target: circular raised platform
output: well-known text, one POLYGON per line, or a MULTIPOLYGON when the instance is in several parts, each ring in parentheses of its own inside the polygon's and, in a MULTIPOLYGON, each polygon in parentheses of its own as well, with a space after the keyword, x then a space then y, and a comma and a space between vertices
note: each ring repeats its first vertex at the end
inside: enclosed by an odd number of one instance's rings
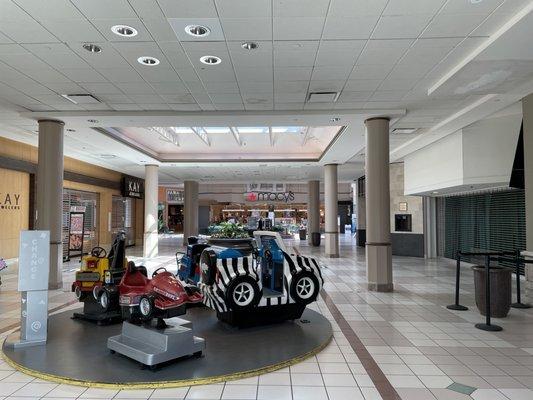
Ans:
POLYGON ((218 321, 214 312, 206 308, 190 308, 183 317, 193 323, 194 334, 206 339, 206 350, 201 358, 184 358, 168 364, 155 371, 140 368, 137 362, 117 354, 111 354, 107 347, 107 338, 120 333, 122 324, 99 326, 87 321, 71 319, 72 311, 65 312, 50 316, 49 323, 48 341, 46 345, 15 350, 6 344, 16 339, 17 333, 10 334, 3 345, 4 357, 8 363, 20 371, 39 378, 57 382, 94 387, 133 388, 150 388, 173 387, 213 383, 253 376, 283 368, 301 361, 319 352, 328 344, 332 336, 332 328, 328 320, 319 313, 307 309, 299 320, 243 329, 235 328, 218 321))

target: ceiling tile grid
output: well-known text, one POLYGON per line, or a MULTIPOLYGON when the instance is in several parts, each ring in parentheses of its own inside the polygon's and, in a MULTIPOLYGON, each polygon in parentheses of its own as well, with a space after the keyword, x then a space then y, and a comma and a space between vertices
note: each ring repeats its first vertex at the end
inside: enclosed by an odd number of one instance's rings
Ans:
MULTIPOLYGON (((0 100, 32 110, 101 110, 112 109, 121 111, 164 110, 188 111, 207 110, 328 110, 348 108, 407 107, 416 104, 404 118, 409 122, 409 113, 436 105, 427 97, 427 87, 527 4, 527 0, 486 0, 476 3, 464 0, 180 0, 46 0, 0 0, 0 100), (341 93, 336 103, 307 103, 308 91, 333 91, 341 93), (76 105, 60 96, 75 93, 91 93, 102 102, 97 105, 76 105), (200 39, 187 35, 183 29, 185 23, 204 23, 212 29, 211 35, 200 39), (126 38, 115 35, 109 29, 116 24, 130 25, 138 31, 137 37, 126 38), (156 57, 161 63, 156 66, 140 65, 137 60, 141 56, 156 57), (220 65, 203 65, 199 58, 207 55, 221 57, 220 65), (81 46, 89 41, 103 48, 100 54, 89 53, 81 46), (259 47, 254 50, 245 50, 240 45, 253 40, 259 47)), ((457 101, 449 109, 457 109, 457 101)), ((427 119, 417 123, 429 124, 427 119)))

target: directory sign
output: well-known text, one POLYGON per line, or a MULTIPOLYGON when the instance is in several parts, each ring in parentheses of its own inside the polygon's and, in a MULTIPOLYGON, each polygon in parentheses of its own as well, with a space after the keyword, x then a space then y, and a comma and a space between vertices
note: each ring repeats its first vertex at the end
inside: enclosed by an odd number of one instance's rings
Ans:
POLYGON ((21 320, 20 341, 13 343, 15 348, 38 345, 46 343, 47 337, 48 302, 48 292, 50 249, 50 235, 49 231, 21 231, 20 236, 19 259, 19 274, 18 289, 21 293, 21 320))
POLYGON ((48 290, 49 272, 50 246, 50 235, 49 231, 21 231, 20 236, 18 290, 22 292, 27 291, 48 290))

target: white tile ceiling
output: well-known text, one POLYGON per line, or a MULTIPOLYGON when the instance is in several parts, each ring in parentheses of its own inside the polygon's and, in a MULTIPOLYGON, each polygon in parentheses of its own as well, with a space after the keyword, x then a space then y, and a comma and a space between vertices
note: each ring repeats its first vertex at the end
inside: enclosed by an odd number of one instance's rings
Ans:
POLYGON ((397 126, 427 127, 458 109, 469 97, 469 93, 447 97, 448 103, 440 104, 441 97, 427 95, 427 88, 531 0, 486 0, 473 4, 468 0, 114 0, 0 0, 0 110, 41 111, 95 110, 124 111, 171 110, 175 111, 312 110, 407 108, 408 114, 397 122, 397 126), (201 40, 174 32, 168 19, 173 19, 177 30, 188 21, 212 21, 213 35, 201 40), (342 91, 337 103, 306 103, 307 93, 313 91, 342 91), (97 105, 75 105, 59 96, 65 93, 91 93, 103 102, 97 105), (129 39, 112 34, 110 26, 121 23, 133 26, 140 33, 129 39), (223 59, 219 66, 207 66, 198 62, 202 55, 215 55, 223 59), (155 56, 162 62, 156 67, 143 66, 136 61, 139 56, 155 56), (100 54, 92 54, 81 48, 84 42, 94 42, 103 48, 100 54), (242 50, 241 42, 254 40, 260 45, 256 51, 242 50))

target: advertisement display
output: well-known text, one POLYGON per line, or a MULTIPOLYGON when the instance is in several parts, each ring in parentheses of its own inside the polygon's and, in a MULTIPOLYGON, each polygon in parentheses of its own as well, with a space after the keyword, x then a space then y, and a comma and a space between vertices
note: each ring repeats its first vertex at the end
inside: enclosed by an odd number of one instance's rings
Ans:
POLYGON ((80 257, 83 253, 84 226, 85 214, 84 212, 75 211, 71 211, 69 217, 69 229, 68 252, 68 259, 72 256, 80 255, 80 257))

